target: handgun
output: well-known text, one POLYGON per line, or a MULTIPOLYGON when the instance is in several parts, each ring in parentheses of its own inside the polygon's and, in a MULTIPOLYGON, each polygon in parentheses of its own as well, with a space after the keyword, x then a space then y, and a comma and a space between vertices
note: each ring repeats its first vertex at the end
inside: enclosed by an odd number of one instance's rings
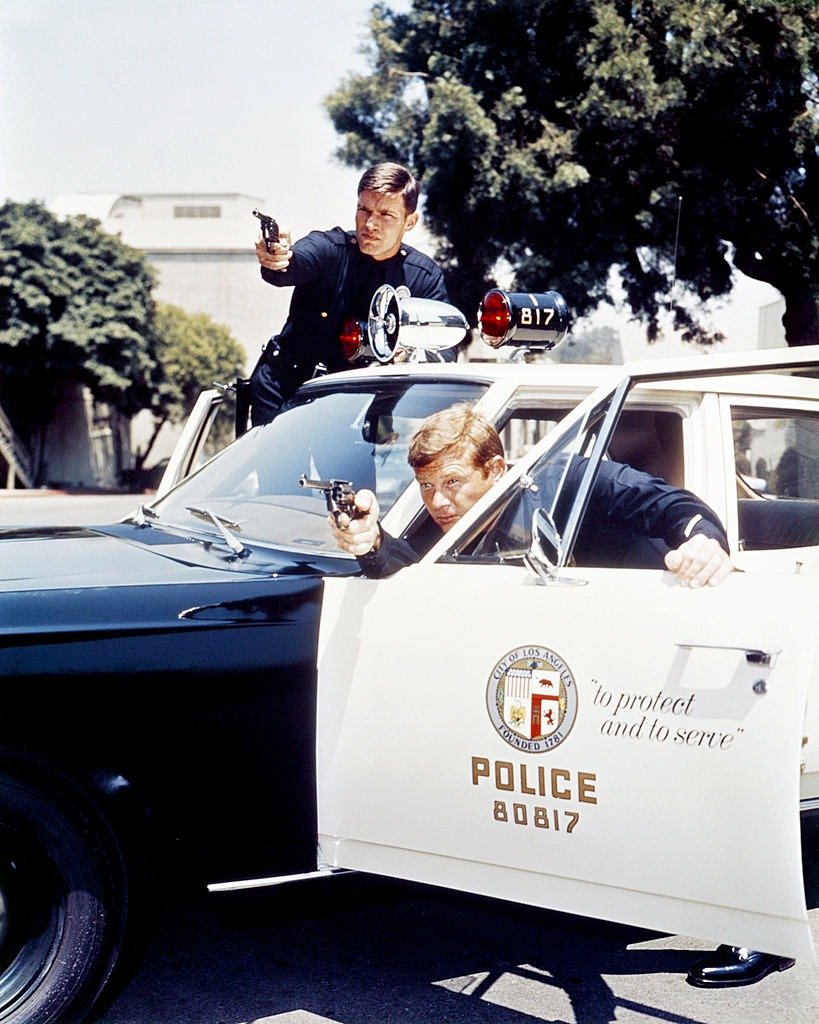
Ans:
POLYGON ((261 229, 263 238, 267 252, 271 252, 273 243, 279 243, 279 228, 275 219, 263 213, 256 209, 251 212, 261 221, 261 229))
POLYGON ((324 480, 308 479, 303 473, 299 479, 299 486, 324 491, 327 509, 333 516, 337 526, 340 526, 340 514, 345 514, 351 519, 362 517, 365 513, 355 504, 355 492, 351 482, 335 479, 324 480))

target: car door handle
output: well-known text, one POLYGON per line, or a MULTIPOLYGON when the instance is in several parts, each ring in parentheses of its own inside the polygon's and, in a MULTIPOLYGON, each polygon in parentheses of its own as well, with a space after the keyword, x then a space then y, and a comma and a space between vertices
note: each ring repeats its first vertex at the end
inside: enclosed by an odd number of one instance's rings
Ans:
POLYGON ((744 651, 747 663, 751 665, 766 667, 773 667, 778 656, 781 652, 781 648, 728 644, 699 642, 691 640, 682 640, 675 642, 676 646, 684 648, 696 648, 744 651))

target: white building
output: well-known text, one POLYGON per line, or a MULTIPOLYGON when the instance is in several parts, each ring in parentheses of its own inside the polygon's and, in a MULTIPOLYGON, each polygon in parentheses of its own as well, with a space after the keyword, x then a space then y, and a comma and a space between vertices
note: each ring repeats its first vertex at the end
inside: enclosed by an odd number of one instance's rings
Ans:
POLYGON ((58 196, 49 206, 57 216, 84 214, 100 221, 103 231, 120 237, 124 244, 143 251, 160 278, 155 295, 161 301, 180 306, 188 312, 208 314, 214 321, 226 325, 248 354, 248 369, 254 364, 265 341, 283 325, 289 302, 289 290, 274 289, 261 280, 254 245, 259 233, 259 221, 251 214, 255 208, 275 216, 263 198, 235 193, 101 194, 74 193, 58 196))

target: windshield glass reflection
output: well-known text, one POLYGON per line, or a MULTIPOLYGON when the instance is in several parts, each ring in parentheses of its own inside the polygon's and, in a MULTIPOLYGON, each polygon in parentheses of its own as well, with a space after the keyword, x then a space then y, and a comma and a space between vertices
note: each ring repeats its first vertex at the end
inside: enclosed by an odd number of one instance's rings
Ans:
POLYGON ((236 523, 236 531, 243 541, 255 540, 279 546, 326 552, 337 551, 326 521, 327 511, 323 492, 306 490, 299 485, 299 476, 350 481, 356 490, 366 487, 375 492, 383 515, 414 478, 405 458, 411 436, 425 417, 456 402, 475 403, 487 387, 480 382, 396 381, 339 386, 313 387, 296 396, 270 424, 249 431, 154 505, 163 522, 193 523, 190 507, 207 509, 236 523))

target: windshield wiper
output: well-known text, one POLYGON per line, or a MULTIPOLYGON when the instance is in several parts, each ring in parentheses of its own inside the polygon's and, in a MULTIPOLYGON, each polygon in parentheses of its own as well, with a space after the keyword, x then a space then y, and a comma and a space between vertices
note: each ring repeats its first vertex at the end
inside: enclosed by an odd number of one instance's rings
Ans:
POLYGON ((193 506, 186 506, 186 510, 193 515, 211 522, 217 529, 227 545, 239 558, 249 553, 245 545, 228 530, 231 529, 241 529, 240 524, 214 513, 209 507, 201 508, 193 506))
POLYGON ((241 530, 241 525, 237 522, 215 513, 209 507, 201 508, 194 506, 186 506, 186 510, 194 515, 212 522, 218 525, 220 524, 225 527, 231 530, 241 530))

